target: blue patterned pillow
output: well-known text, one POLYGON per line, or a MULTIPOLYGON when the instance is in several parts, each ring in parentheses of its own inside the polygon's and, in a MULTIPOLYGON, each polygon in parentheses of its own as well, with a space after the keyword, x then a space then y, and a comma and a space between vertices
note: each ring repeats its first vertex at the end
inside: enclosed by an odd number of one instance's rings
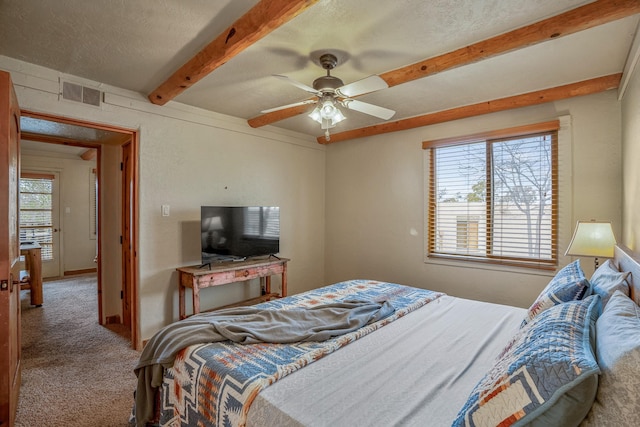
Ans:
POLYGON ((498 358, 495 364, 473 390, 452 426, 518 426, 534 422, 539 425, 560 426, 578 425, 587 414, 595 398, 600 370, 594 356, 595 323, 600 313, 601 301, 597 294, 578 301, 572 301, 557 305, 543 312, 517 333, 498 358))
POLYGON ((555 305, 574 300, 580 300, 592 293, 592 289, 581 268, 579 259, 561 269, 548 284, 528 310, 527 314, 521 325, 521 328, 528 323, 541 312, 555 305))

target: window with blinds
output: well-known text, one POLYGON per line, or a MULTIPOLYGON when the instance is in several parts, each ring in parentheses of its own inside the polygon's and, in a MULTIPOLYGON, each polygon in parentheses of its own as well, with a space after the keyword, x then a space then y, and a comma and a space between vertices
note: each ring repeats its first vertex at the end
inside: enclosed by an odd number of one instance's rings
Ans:
POLYGON ((557 121, 519 128, 515 128, 462 138, 425 142, 422 147, 429 150, 428 218, 428 256, 457 258, 495 263, 543 268, 553 268, 557 263, 558 186, 557 181, 557 132, 559 125, 557 121))
POLYGON ((21 242, 35 242, 41 245, 41 256, 43 261, 49 260, 53 260, 53 227, 52 202, 53 184, 54 176, 45 174, 23 174, 20 179, 20 204, 19 233, 21 242))

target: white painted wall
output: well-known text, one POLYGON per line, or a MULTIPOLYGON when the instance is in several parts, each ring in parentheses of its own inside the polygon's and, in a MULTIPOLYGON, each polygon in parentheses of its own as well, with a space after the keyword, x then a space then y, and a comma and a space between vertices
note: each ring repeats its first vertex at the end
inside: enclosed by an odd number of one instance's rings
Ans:
MULTIPOLYGON (((140 130, 139 163, 139 225, 138 234, 140 340, 147 339, 160 328, 178 318, 177 276, 174 268, 200 263, 199 223, 200 205, 276 205, 281 207, 281 255, 292 259, 288 266, 289 293, 296 293, 324 285, 324 237, 325 147, 318 144, 312 137, 274 129, 252 129, 242 120, 192 108, 173 102, 164 107, 152 105, 141 95, 73 77, 73 81, 105 91, 105 101, 101 108, 92 108, 58 99, 58 79, 66 77, 55 71, 0 56, 0 68, 11 72, 20 105, 23 109, 140 130), (162 204, 171 205, 171 217, 161 217, 162 204)), ((205 290, 201 300, 203 307, 212 307, 233 302, 259 290, 255 285, 231 286, 205 290)), ((103 244, 103 285, 111 289, 120 285, 117 276, 119 249, 106 240, 103 244)), ((107 293, 104 308, 117 310, 120 303, 107 293)), ((104 316, 113 315, 105 309, 104 316)), ((107 240, 115 236, 112 230, 107 240)))
POLYGON ((640 253, 640 132, 640 72, 637 67, 632 75, 624 95, 622 105, 623 173, 623 231, 622 241, 628 248, 640 253))
POLYGON ((61 247, 61 254, 63 262, 60 276, 66 271, 82 270, 97 267, 93 261, 96 252, 96 240, 90 235, 90 173, 96 166, 95 160, 87 161, 77 158, 71 158, 44 156, 33 153, 21 153, 22 170, 37 171, 57 171, 60 175, 60 226, 62 230, 61 247))
MULTIPOLYGON (((446 292, 455 296, 528 307, 549 280, 552 273, 537 273, 529 269, 492 269, 471 263, 424 262, 424 185, 422 141, 470 134, 556 119, 563 116, 560 140, 573 140, 573 151, 560 147, 566 154, 565 166, 573 169, 573 180, 563 184, 564 188, 573 185, 573 201, 567 193, 561 209, 567 223, 561 231, 560 252, 564 252, 571 236, 573 226, 578 219, 612 220, 616 235, 621 236, 621 178, 620 107, 615 90, 604 93, 446 123, 390 134, 336 143, 327 147, 326 219, 327 223, 325 260, 327 282, 358 278, 385 280, 446 292)), ((584 258, 581 262, 588 278, 593 271, 593 258, 584 258)))

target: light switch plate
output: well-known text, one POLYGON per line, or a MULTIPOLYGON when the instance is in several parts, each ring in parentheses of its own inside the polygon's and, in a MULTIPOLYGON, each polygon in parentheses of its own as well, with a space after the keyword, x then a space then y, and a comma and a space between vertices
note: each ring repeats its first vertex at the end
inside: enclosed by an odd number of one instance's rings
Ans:
POLYGON ((163 218, 164 217, 166 217, 170 216, 170 205, 162 205, 162 209, 161 209, 163 218))

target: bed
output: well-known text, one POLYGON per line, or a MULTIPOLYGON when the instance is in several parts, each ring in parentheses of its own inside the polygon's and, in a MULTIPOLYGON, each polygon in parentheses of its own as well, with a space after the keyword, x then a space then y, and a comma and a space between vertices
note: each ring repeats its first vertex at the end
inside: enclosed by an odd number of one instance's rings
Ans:
POLYGON ((640 266, 628 248, 616 247, 614 259, 606 261, 589 280, 583 275, 579 259, 561 269, 528 309, 474 301, 401 285, 368 280, 349 281, 256 306, 272 310, 286 310, 291 307, 320 307, 330 302, 352 300, 391 301, 396 308, 393 314, 323 342, 233 344, 228 341, 192 344, 177 353, 174 360, 163 369, 161 385, 153 395, 153 415, 150 420, 138 418, 138 425, 283 427, 288 426, 333 426, 572 425, 597 426, 606 421, 618 425, 636 425, 640 412, 640 318, 640 266))

